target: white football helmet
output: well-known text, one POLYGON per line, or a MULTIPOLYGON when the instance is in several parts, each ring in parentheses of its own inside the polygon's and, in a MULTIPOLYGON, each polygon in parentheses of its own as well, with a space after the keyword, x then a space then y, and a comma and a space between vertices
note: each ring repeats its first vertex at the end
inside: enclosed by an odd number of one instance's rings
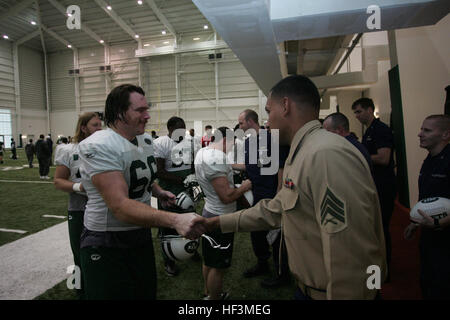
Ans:
POLYGON ((177 195, 175 203, 176 205, 177 206, 184 211, 189 212, 195 211, 194 202, 190 196, 186 191, 182 191, 177 195))
POLYGON ((199 240, 191 240, 187 239, 182 236, 178 235, 165 235, 161 237, 161 244, 164 255, 168 257, 171 261, 179 261, 186 260, 193 256, 197 249, 199 245, 199 240))
POLYGON ((197 182, 197 180, 195 174, 191 174, 187 176, 183 182, 185 186, 185 187, 189 187, 190 185, 194 183, 195 185, 197 182))

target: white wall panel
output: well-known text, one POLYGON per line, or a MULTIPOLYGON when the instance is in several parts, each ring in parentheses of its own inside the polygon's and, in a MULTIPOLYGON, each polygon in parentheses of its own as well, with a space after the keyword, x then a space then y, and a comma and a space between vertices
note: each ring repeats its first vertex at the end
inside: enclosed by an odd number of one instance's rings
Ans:
POLYGON ((14 80, 14 67, 12 51, 12 44, 8 41, 0 41, 0 107, 15 108, 15 103, 14 80))
POLYGON ((72 111, 58 111, 52 112, 50 117, 52 126, 51 130, 52 136, 56 141, 57 136, 60 135, 67 137, 68 136, 74 137, 78 116, 75 110, 72 111))
POLYGON ((203 99, 215 100, 215 73, 214 64, 209 61, 208 54, 211 52, 202 52, 198 53, 193 53, 180 55, 179 64, 180 89, 181 101, 185 101, 203 99))
POLYGON ((21 104, 22 114, 26 113, 25 109, 46 110, 45 84, 44 61, 43 53, 23 46, 19 46, 18 54, 19 58, 19 70, 20 84, 21 104))
POLYGON ((175 58, 171 55, 167 55, 165 56, 159 56, 153 57, 143 62, 143 87, 146 92, 146 95, 152 104, 163 102, 176 101, 175 71, 175 58))
POLYGON ((248 73, 247 71, 241 63, 230 50, 222 50, 222 59, 217 59, 219 62, 219 98, 246 97, 258 97, 258 88, 252 77, 248 73))
POLYGON ((97 47, 85 48, 79 49, 79 64, 80 68, 99 67, 97 66, 104 65, 104 48, 103 46, 99 46, 97 47))
POLYGON ((110 62, 112 66, 111 83, 111 89, 119 85, 128 83, 136 85, 140 84, 139 83, 139 62, 138 58, 135 58, 135 50, 137 49, 137 45, 127 46, 112 46, 110 49, 110 62))
MULTIPOLYGON (((18 131, 23 135, 27 135, 28 139, 33 138, 35 142, 39 137, 40 134, 48 135, 47 128, 47 114, 45 110, 26 109, 28 110, 22 110, 22 117, 21 121, 22 129, 18 131)), ((53 132, 52 135, 53 137, 53 132)))
POLYGON ((48 56, 49 76, 49 90, 51 110, 75 110, 75 90, 74 77, 69 76, 68 70, 73 68, 73 53, 70 49, 65 51, 53 53, 48 56))
POLYGON ((81 112, 85 112, 89 110, 103 111, 106 97, 106 88, 105 77, 111 76, 100 70, 100 67, 105 65, 105 54, 103 46, 95 46, 97 47, 84 48, 79 50, 79 66, 81 70, 80 85, 80 104, 81 112))

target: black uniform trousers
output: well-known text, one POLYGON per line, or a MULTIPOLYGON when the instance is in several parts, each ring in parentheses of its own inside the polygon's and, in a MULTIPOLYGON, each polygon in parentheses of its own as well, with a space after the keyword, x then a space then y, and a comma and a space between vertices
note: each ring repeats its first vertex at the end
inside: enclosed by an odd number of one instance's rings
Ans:
POLYGON ((47 176, 49 172, 50 163, 50 159, 52 158, 44 158, 40 157, 39 159, 38 157, 39 166, 39 170, 40 176, 47 176))
POLYGON ((422 228, 419 246, 421 263, 420 266, 420 282, 423 299, 450 299, 450 229, 436 230, 429 230, 422 228))
POLYGON ((391 237, 389 229, 392 216, 394 208, 396 193, 396 188, 395 183, 387 183, 380 186, 377 185, 377 189, 378 193, 381 210, 382 216, 383 230, 385 239, 386 255, 387 263, 389 267, 391 259, 392 251, 391 237))

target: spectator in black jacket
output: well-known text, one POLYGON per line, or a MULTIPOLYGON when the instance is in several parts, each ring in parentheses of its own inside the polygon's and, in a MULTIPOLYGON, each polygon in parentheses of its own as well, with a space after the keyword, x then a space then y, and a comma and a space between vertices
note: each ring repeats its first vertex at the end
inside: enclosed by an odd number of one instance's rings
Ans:
POLYGON ((0 141, 0 164, 1 164, 5 163, 3 161, 3 142, 0 141))
POLYGON ((51 135, 50 132, 46 138, 46 142, 48 143, 50 154, 50 164, 52 163, 53 147, 53 140, 51 139, 51 135))
POLYGON ((25 152, 28 160, 29 166, 29 168, 33 168, 33 164, 32 164, 35 152, 35 147, 32 139, 29 139, 29 143, 25 146, 25 152))
POLYGON ((14 160, 17 160, 17 156, 16 145, 14 138, 11 138, 11 150, 12 154, 11 158, 14 160))
POLYGON ((46 179, 46 180, 50 179, 48 176, 51 158, 50 147, 49 149, 49 144, 48 142, 44 140, 44 136, 42 133, 39 140, 36 143, 35 147, 36 153, 37 158, 39 162, 39 165, 40 179, 46 179))

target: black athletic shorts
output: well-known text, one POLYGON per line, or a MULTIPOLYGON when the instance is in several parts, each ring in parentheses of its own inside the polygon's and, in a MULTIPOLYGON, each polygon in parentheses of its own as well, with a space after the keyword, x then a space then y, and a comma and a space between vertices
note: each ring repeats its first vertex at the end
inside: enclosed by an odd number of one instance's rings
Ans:
MULTIPOLYGON (((204 234, 209 237, 210 237, 210 241, 203 236, 201 241, 202 245, 202 254, 204 262, 204 265, 212 268, 223 269, 231 267, 231 262, 233 250, 234 237, 234 233, 222 233, 219 228, 212 232, 204 234), (218 245, 221 248, 217 248, 218 245), (229 247, 226 250, 225 247, 229 247)), ((203 212, 203 216, 208 217, 214 216, 215 215, 204 209, 203 212)))

